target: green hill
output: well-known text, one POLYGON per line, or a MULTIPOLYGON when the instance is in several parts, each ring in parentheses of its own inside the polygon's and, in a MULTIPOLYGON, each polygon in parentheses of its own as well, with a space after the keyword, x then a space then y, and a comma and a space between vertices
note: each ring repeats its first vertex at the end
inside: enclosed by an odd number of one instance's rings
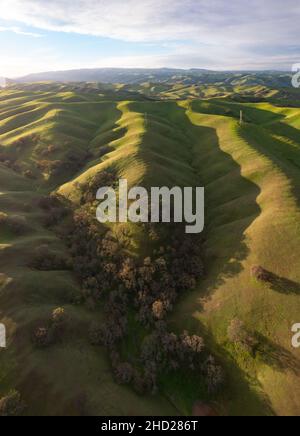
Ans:
MULTIPOLYGON (((17 388, 27 405, 26 414, 43 415, 83 414, 118 415, 190 415, 197 400, 209 403, 222 415, 300 415, 299 352, 291 347, 291 328, 300 312, 300 213, 299 209, 300 175, 300 115, 299 94, 279 89, 274 78, 273 88, 244 77, 225 84, 145 83, 136 85, 54 84, 37 84, 13 85, 0 93, 0 320, 8 329, 8 348, 0 351, 0 397, 17 388), (205 270, 204 276, 197 277, 197 284, 179 295, 166 318, 170 330, 178 334, 185 330, 204 338, 207 348, 224 369, 225 381, 221 389, 213 393, 206 391, 201 373, 188 370, 159 375, 158 388, 141 396, 131 386, 117 384, 114 378, 108 350, 102 346, 93 346, 89 340, 90 325, 107 319, 106 299, 117 289, 106 289, 100 301, 82 297, 86 291, 77 273, 85 253, 78 251, 78 244, 70 247, 60 224, 71 225, 60 206, 45 206, 45 197, 56 192, 69 211, 94 218, 94 205, 88 194, 95 193, 97 177, 101 180, 127 178, 131 186, 206 186, 206 229, 200 244, 205 270), (68 315, 69 326, 60 339, 45 348, 36 347, 32 339, 34 328, 43 326, 56 307, 63 307, 68 315), (257 341, 250 351, 228 339, 228 326, 238 317, 257 341), (251 274, 254 265, 259 265, 272 273, 276 279, 270 283, 255 280, 251 274), (32 261, 46 246, 53 265, 47 268, 33 266, 32 261), (241 110, 245 121, 239 123, 241 110)), ((146 227, 129 224, 109 226, 109 238, 120 243, 124 252, 141 262, 154 252, 146 227)), ((120 355, 138 366, 136 354, 151 331, 135 318, 136 307, 132 305, 126 315, 128 334, 120 343, 120 355)), ((106 240, 102 229, 96 229, 97 238, 106 240)), ((191 252, 190 262, 197 260, 191 252)))

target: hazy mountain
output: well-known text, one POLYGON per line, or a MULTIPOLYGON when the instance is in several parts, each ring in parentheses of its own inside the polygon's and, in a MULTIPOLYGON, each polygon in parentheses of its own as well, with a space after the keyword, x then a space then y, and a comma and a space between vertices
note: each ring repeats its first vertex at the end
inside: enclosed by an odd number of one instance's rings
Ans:
POLYGON ((109 83, 123 83, 127 84, 143 82, 148 80, 153 81, 157 81, 168 80, 175 76, 178 77, 183 75, 186 76, 195 74, 190 71, 186 71, 175 69, 127 69, 106 68, 102 69, 86 69, 63 71, 47 72, 28 75, 17 80, 23 82, 49 81, 70 82, 82 82, 87 81, 109 83))
POLYGON ((287 73, 271 71, 261 72, 218 72, 200 69, 192 69, 188 70, 163 68, 159 69, 132 69, 104 68, 102 69, 86 69, 63 71, 47 72, 28 75, 15 80, 22 83, 27 82, 43 82, 47 81, 64 82, 93 82, 112 83, 135 84, 150 82, 156 83, 161 82, 181 82, 185 84, 208 84, 217 83, 232 84, 236 81, 249 85, 284 86, 290 86, 290 75, 287 73))

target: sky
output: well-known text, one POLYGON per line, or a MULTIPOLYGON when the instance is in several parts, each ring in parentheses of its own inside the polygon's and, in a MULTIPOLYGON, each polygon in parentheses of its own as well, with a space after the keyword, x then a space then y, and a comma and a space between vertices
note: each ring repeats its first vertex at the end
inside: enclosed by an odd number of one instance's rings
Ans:
POLYGON ((219 70, 264 70, 268 69, 291 70, 293 65, 300 62, 300 0, 263 0, 158 0, 0 0, 0 77, 16 77, 36 72, 84 68, 118 67, 173 68, 203 68, 219 70))

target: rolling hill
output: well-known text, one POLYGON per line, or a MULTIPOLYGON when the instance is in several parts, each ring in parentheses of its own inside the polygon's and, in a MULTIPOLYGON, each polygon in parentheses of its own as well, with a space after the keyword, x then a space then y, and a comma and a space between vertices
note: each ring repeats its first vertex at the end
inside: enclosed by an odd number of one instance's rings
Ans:
MULTIPOLYGON (((0 320, 8 329, 8 348, 0 351, 0 398, 13 389, 18 390, 27 406, 25 415, 191 415, 197 401, 209 403, 221 415, 300 415, 299 351, 291 348, 291 328, 300 313, 300 197, 300 104, 299 91, 277 85, 288 82, 281 74, 262 73, 251 77, 247 74, 216 73, 207 85, 208 73, 204 71, 164 71, 141 71, 135 80, 128 72, 88 72, 36 76, 36 80, 56 80, 82 83, 31 83, 11 85, 0 92, 0 320), (78 265, 85 255, 76 244, 70 247, 61 227, 66 217, 62 214, 54 225, 47 225, 52 205, 44 207, 45 197, 55 193, 66 207, 76 215, 91 214, 94 206, 85 191, 89 185, 95 194, 94 180, 100 177, 128 178, 130 186, 206 186, 206 228, 200 245, 205 271, 189 289, 180 293, 166 317, 169 330, 179 335, 183 330, 203 337, 208 350, 223 367, 225 382, 217 392, 206 391, 201 373, 187 369, 160 375, 157 390, 141 395, 129 385, 115 382, 107 348, 90 344, 89 327, 107 317, 106 299, 117 289, 105 289, 96 305, 91 300, 78 276, 78 265), (56 307, 63 307, 69 317, 69 326, 59 340, 44 348, 37 347, 31 339, 34 329, 43 325, 56 307), (233 319, 240 319, 257 342, 250 350, 228 339, 228 328, 233 319), (30 261, 45 245, 59 265, 46 268, 33 266, 30 261), (256 281, 251 272, 256 264, 273 273, 273 282, 256 281), (105 74, 110 74, 110 82, 124 83, 120 85, 83 83, 105 81, 105 74), (244 123, 238 122, 242 110, 244 123)), ((125 254, 142 261, 155 253, 148 239, 148 229, 140 225, 112 226, 108 229, 110 241, 124 241, 125 254)), ((128 335, 120 341, 120 354, 133 364, 140 363, 136 354, 150 332, 134 315, 136 308, 133 304, 126 315, 128 335)), ((106 238, 100 229, 98 239, 106 238)), ((190 263, 197 261, 190 252, 190 263)))

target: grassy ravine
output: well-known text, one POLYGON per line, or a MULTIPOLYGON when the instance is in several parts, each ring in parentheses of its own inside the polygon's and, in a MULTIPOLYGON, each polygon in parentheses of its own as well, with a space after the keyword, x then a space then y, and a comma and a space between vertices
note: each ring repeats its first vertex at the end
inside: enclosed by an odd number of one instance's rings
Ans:
MULTIPOLYGON (((168 101, 122 101, 118 98, 74 92, 60 92, 45 85, 45 90, 6 90, 0 92, 0 150, 16 156, 20 169, 18 173, 0 163, 0 212, 25 217, 28 229, 19 237, 0 227, 0 321, 8 326, 9 348, 0 352, 0 396, 17 387, 28 406, 26 414, 79 414, 79 399, 88 398, 86 406, 90 414, 131 415, 190 414, 195 400, 210 401, 197 377, 187 376, 162 378, 162 391, 156 396, 139 397, 129 388, 114 383, 105 349, 90 347, 87 336, 90 321, 103 317, 101 311, 93 311, 71 303, 80 289, 71 271, 32 271, 26 264, 35 247, 47 243, 54 250, 65 252, 65 247, 55 234, 43 227, 43 212, 35 205, 40 196, 56 190, 76 204, 79 199, 78 186, 100 171, 111 167, 122 177, 126 177, 131 185, 154 186, 165 185, 206 186, 206 224, 205 241, 207 274, 196 290, 183 296, 170 319, 171 327, 178 332, 184 329, 204 335, 210 346, 222 361, 227 373, 227 381, 222 393, 213 399, 221 415, 300 415, 299 351, 291 348, 291 326, 300 320, 300 214, 299 210, 300 166, 300 109, 274 106, 269 103, 232 103, 225 99, 168 101), (31 326, 49 315, 56 306, 64 306, 72 319, 72 327, 63 341, 44 350, 35 350, 30 341, 31 326), (262 351, 254 357, 228 342, 226 331, 230 321, 237 316, 249 327, 259 335, 262 351), (71 151, 81 162, 76 168, 70 167, 54 177, 36 168, 36 161, 43 159, 65 161, 71 151), (256 282, 250 276, 251 266, 259 264, 284 279, 285 287, 277 290, 256 282), (30 168, 36 178, 31 180, 21 175, 30 168), (240 127, 238 119, 241 108, 244 112, 245 123, 240 127), (56 147, 48 154, 43 154, 50 144, 56 147)), ((140 234, 133 245, 138 256, 144 251, 140 234)))

